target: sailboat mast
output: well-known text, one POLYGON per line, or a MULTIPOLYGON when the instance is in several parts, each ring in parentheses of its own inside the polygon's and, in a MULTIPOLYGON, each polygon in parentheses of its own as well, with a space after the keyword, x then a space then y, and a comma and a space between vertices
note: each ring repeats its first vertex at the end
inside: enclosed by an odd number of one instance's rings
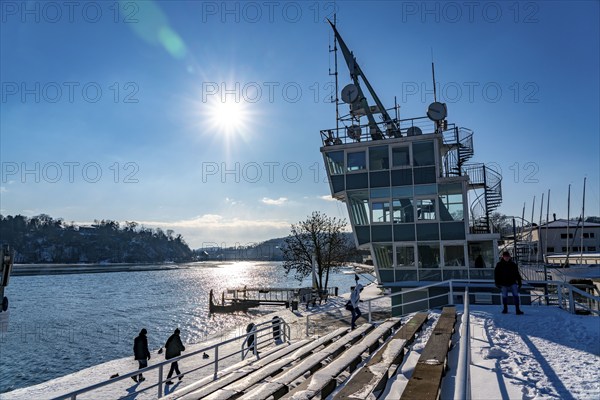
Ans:
POLYGON ((532 210, 532 217, 531 217, 529 233, 528 238, 529 243, 528 244, 528 262, 532 261, 531 260, 531 247, 533 231, 533 225, 535 206, 535 202, 536 198, 535 195, 533 199, 532 210))
POLYGON ((582 210, 581 218, 582 220, 581 238, 580 247, 580 264, 583 264, 584 236, 585 214, 585 199, 586 181, 587 177, 584 177, 583 191, 582 210))
POLYGON ((566 253, 566 257, 565 266, 568 266, 569 262, 569 256, 570 252, 569 245, 569 241, 570 221, 570 198, 571 184, 569 184, 568 189, 568 195, 567 216, 567 235, 566 242, 567 246, 566 248, 567 252, 566 253))
POLYGON ((543 245, 541 237, 542 216, 543 214, 544 194, 543 192, 541 198, 540 211, 538 229, 538 249, 536 257, 536 262, 537 262, 541 261, 540 260, 541 255, 543 260, 543 252, 542 254, 543 249, 542 245, 543 245))
MULTIPOLYGON (((548 189, 547 206, 546 211, 547 211, 546 216, 546 220, 545 239, 546 247, 544 252, 547 256, 548 236, 549 214, 550 200, 550 189, 548 189)), ((547 262, 547 258, 546 259, 545 257, 544 262, 547 262)))

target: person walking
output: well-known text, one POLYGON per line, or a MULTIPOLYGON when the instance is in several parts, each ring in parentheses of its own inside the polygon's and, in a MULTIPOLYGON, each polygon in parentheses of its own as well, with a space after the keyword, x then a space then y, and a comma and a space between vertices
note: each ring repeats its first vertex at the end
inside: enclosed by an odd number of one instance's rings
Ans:
POLYGON ((511 291, 514 301, 517 315, 521 315, 525 314, 520 309, 520 303, 518 290, 522 287, 522 278, 519 272, 518 266, 511 259, 510 252, 504 251, 502 255, 502 258, 496 265, 494 273, 495 283, 496 287, 501 288, 502 296, 503 309, 502 313, 505 314, 508 312, 508 292, 511 291))
MULTIPOLYGON (((185 351, 185 348, 181 340, 180 335, 180 329, 177 328, 171 336, 167 340, 165 344, 165 359, 171 359, 180 356, 182 351, 185 351)), ((184 378, 180 371, 178 365, 178 360, 171 363, 169 372, 167 376, 167 380, 165 384, 169 385, 174 383, 170 379, 173 374, 176 373, 176 375, 180 381, 184 378)))
MULTIPOLYGON (((147 335, 147 331, 145 328, 140 331, 140 333, 134 340, 134 344, 133 349, 135 360, 137 360, 139 364, 139 369, 146 368, 151 357, 148 347, 147 335)), ((132 376, 132 379, 136 382, 141 382, 145 380, 142 373, 137 376, 132 376)))
POLYGON ((355 275, 355 279, 356 285, 351 293, 350 300, 352 309, 351 310, 352 315, 351 324, 351 328, 352 330, 356 328, 355 321, 361 316, 361 312, 359 308, 360 297, 360 293, 364 287, 359 283, 359 279, 358 275, 355 275))

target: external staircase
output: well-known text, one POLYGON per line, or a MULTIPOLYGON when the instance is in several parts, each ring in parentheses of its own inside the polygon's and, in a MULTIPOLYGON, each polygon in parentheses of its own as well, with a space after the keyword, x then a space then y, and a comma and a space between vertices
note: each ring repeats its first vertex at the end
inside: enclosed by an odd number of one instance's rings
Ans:
POLYGON ((501 175, 491 167, 482 163, 466 163, 474 156, 473 137, 473 132, 466 128, 453 127, 443 133, 443 141, 446 151, 444 158, 443 170, 446 177, 459 176, 468 176, 470 190, 483 189, 470 204, 471 233, 492 233, 492 228, 490 218, 492 212, 498 208, 502 202, 501 175))

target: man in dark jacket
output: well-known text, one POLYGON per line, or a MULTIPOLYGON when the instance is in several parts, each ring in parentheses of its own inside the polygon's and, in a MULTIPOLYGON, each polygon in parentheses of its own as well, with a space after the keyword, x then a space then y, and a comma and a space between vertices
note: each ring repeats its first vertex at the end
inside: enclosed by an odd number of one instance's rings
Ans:
MULTIPOLYGON (((180 330, 176 329, 172 335, 170 336, 165 344, 165 356, 166 360, 180 356, 181 352, 186 350, 181 340, 180 335, 180 330)), ((183 377, 178 367, 178 362, 176 361, 171 364, 169 372, 167 376, 167 380, 166 385, 174 384, 170 379, 174 372, 180 381, 183 377)))
MULTIPOLYGON (((145 328, 140 331, 139 337, 138 335, 134 340, 134 344, 133 348, 135 359, 139 364, 139 369, 147 368, 148 364, 148 360, 151 358, 148 346, 147 336, 147 331, 145 328)), ((133 376, 132 379, 137 382, 141 382, 146 380, 140 372, 139 376, 133 376)))
POLYGON ((506 251, 502 253, 502 258, 496 265, 494 273, 496 286, 501 289, 502 295, 503 309, 502 313, 508 313, 508 291, 510 290, 512 293, 516 308, 516 314, 519 315, 525 314, 520 309, 520 304, 518 291, 522 285, 522 279, 519 272, 518 267, 512 260, 509 252, 506 251))

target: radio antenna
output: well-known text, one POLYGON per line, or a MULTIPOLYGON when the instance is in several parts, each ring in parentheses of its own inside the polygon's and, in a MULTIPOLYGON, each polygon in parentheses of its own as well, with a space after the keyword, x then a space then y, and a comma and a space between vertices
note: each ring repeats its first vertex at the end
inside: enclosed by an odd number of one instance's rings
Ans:
MULTIPOLYGON (((334 35, 334 41, 333 50, 330 49, 329 51, 334 53, 334 71, 333 75, 329 70, 329 76, 334 75, 335 83, 335 96, 336 118, 336 138, 339 134, 339 121, 340 117, 339 110, 339 102, 338 95, 339 91, 338 89, 339 85, 338 80, 338 74, 337 43, 337 37, 338 36, 334 35)), ((337 13, 334 13, 333 20, 334 20, 333 24, 336 25, 337 17, 337 13)))
POLYGON ((431 47, 432 71, 433 89, 434 98, 434 102, 437 102, 436 89, 436 82, 435 78, 434 61, 433 54, 433 50, 431 47))

